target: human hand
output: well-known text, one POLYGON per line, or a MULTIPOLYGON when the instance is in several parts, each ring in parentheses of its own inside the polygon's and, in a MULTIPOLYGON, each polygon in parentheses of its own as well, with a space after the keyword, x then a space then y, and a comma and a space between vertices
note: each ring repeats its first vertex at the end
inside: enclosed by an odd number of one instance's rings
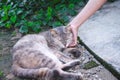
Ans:
POLYGON ((78 32, 78 28, 72 25, 68 25, 67 28, 68 30, 72 32, 72 42, 71 43, 66 45, 66 47, 75 47, 77 44, 77 40, 78 32))

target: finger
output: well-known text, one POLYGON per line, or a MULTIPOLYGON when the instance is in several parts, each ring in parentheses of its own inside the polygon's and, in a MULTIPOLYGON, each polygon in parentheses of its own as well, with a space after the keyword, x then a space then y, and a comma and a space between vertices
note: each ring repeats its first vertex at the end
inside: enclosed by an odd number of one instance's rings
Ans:
POLYGON ((74 43, 70 43, 72 44, 69 44, 68 48, 71 48, 76 46, 76 44, 74 43))
POLYGON ((72 30, 73 36, 73 41, 76 46, 77 43, 77 31, 76 30, 72 30))

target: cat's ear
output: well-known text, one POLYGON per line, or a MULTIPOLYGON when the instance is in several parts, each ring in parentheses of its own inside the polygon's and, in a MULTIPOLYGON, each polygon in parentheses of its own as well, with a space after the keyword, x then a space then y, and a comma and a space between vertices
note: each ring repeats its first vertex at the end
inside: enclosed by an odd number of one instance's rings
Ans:
POLYGON ((57 31, 56 31, 53 29, 51 29, 50 32, 52 36, 57 36, 57 31))
POLYGON ((71 33, 71 31, 69 27, 67 26, 66 25, 65 30, 67 33, 71 33))

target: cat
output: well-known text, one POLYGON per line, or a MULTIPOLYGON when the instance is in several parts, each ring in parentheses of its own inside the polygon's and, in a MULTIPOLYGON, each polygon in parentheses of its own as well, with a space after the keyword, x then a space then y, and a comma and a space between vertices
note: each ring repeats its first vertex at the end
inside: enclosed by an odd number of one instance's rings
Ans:
POLYGON ((80 61, 76 59, 74 60, 64 55, 62 52, 67 48, 64 46, 72 40, 72 35, 70 31, 64 26, 60 26, 62 27, 55 28, 48 31, 42 32, 38 34, 29 34, 23 37, 14 45, 12 50, 13 58, 12 71, 15 76, 23 78, 27 78, 41 80, 83 80, 82 77, 82 75, 77 73, 71 73, 66 71, 73 67, 80 64, 80 61))

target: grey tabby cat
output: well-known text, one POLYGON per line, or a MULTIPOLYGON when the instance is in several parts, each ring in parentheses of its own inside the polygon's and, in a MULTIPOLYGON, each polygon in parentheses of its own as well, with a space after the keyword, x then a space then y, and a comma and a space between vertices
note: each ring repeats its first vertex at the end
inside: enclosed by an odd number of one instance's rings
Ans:
POLYGON ((13 53, 13 60, 12 71, 14 75, 18 77, 34 79, 41 80, 82 80, 81 74, 67 72, 67 70, 68 70, 73 67, 80 64, 79 60, 73 60, 70 58, 66 56, 62 53, 62 49, 65 49, 65 45, 71 41, 72 37, 70 31, 69 31, 63 26, 48 31, 37 34, 30 34, 25 36, 18 41, 14 46, 12 51, 13 53))

